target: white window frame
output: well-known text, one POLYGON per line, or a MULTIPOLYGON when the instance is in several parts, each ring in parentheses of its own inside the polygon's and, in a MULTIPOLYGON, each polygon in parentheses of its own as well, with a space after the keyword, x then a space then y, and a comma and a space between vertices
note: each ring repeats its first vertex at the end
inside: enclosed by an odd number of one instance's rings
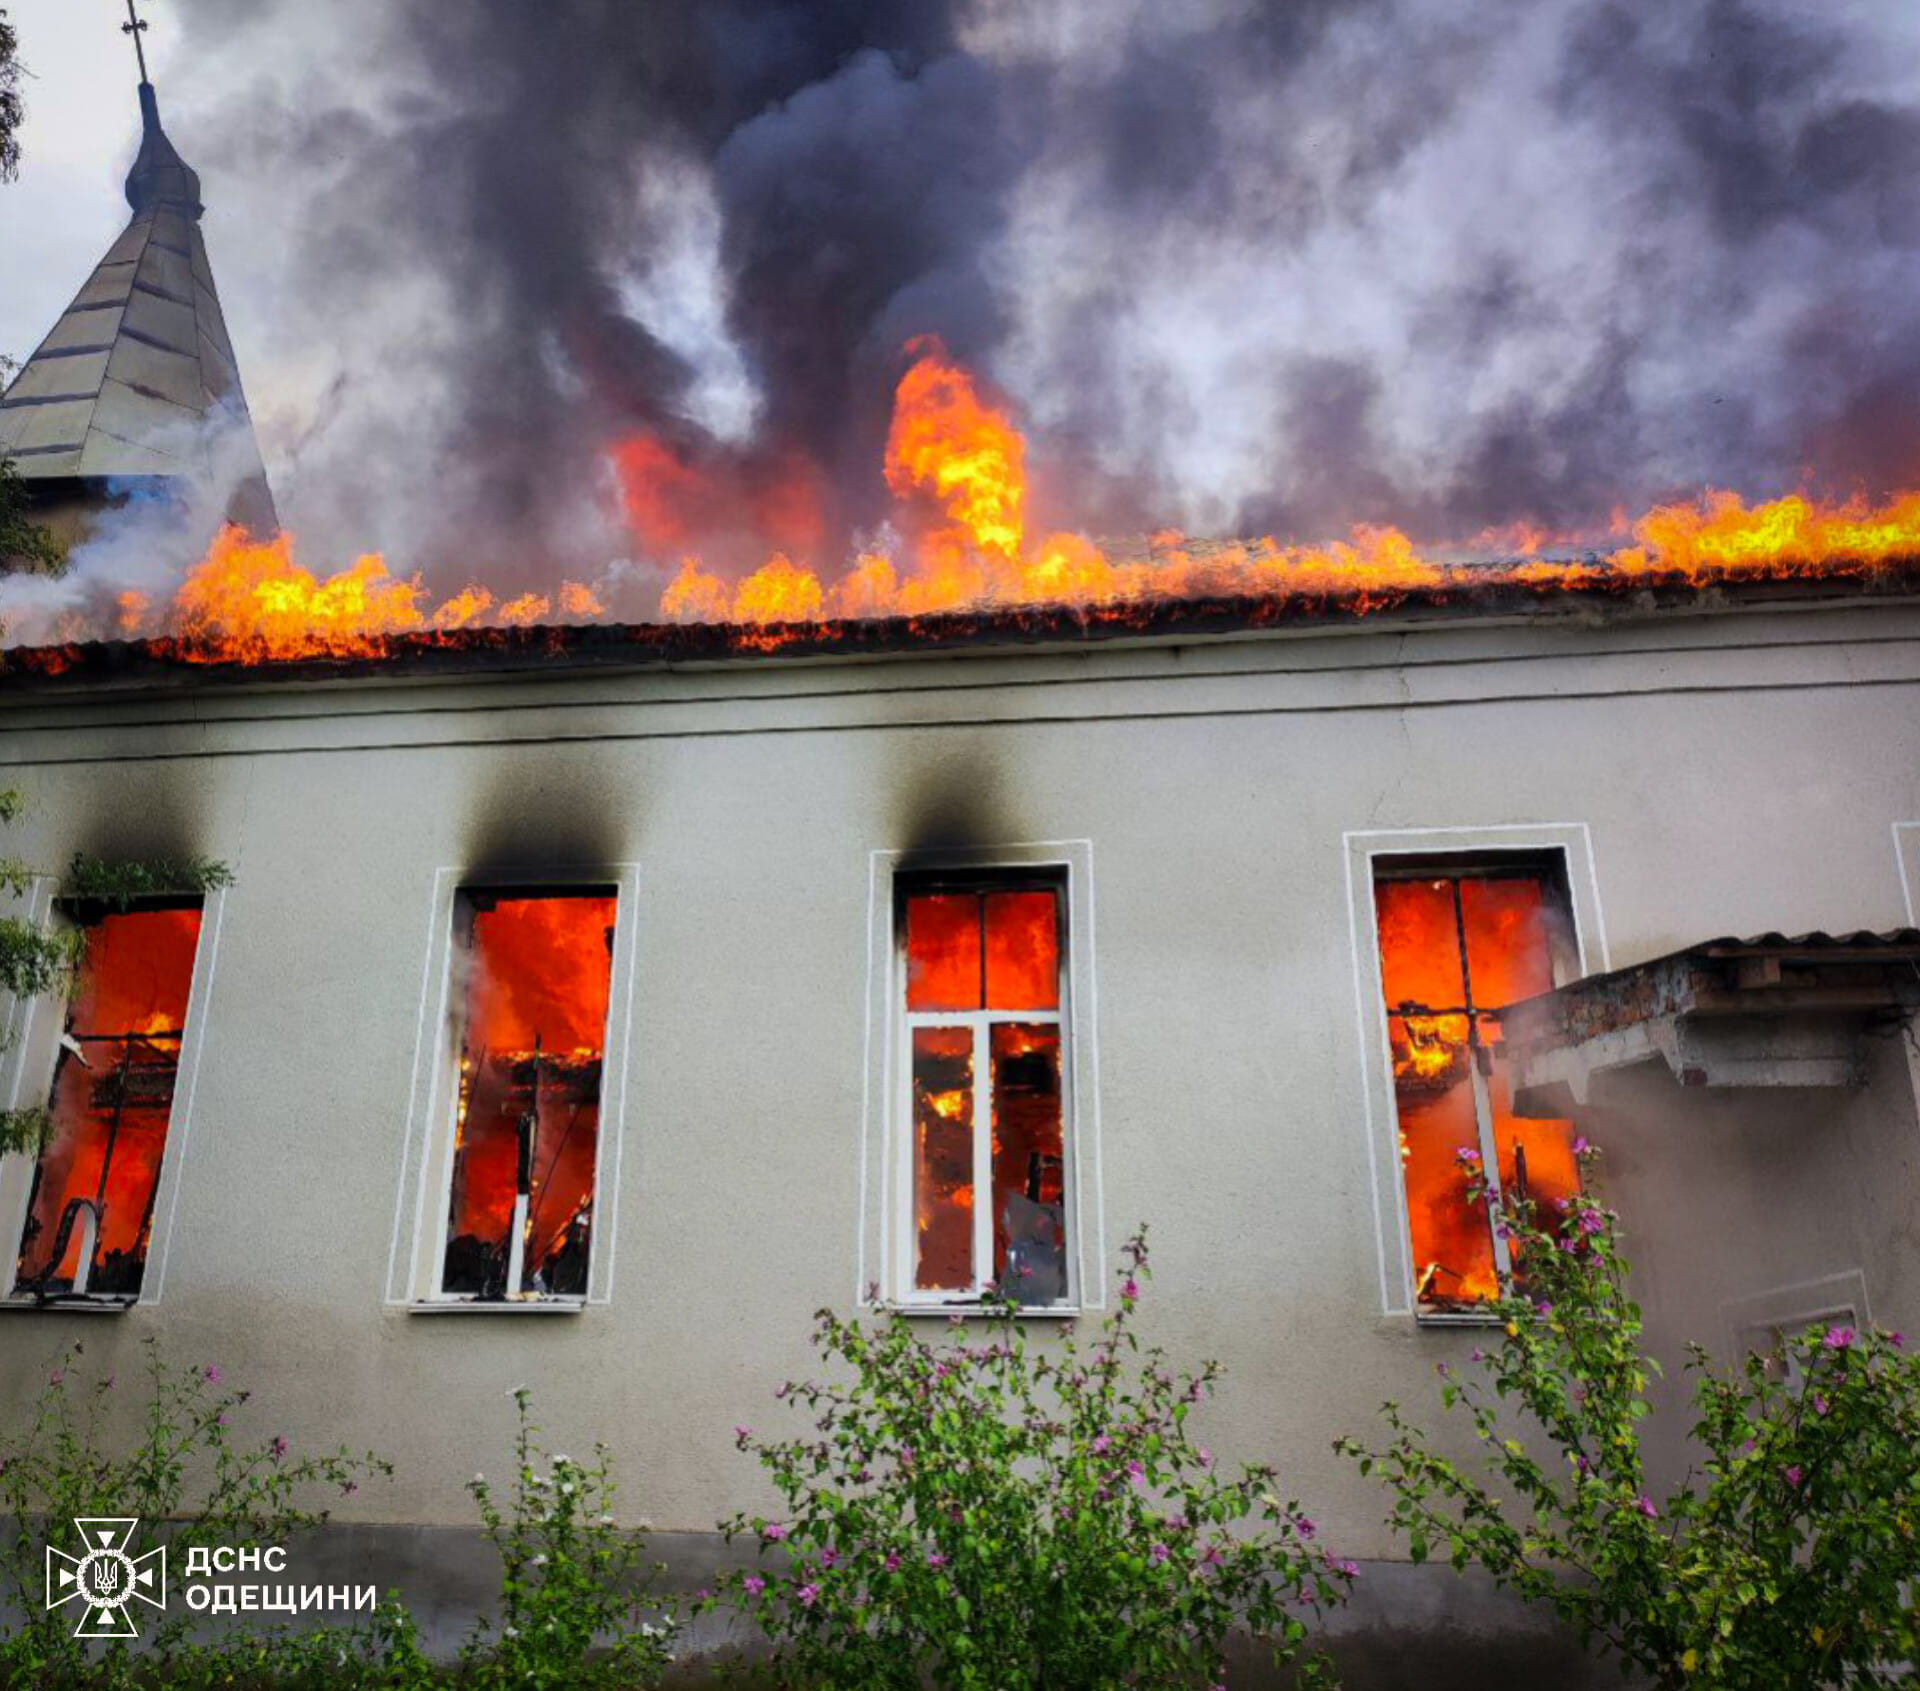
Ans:
MULTIPOLYGON (((183 1019, 182 1043, 153 1205, 154 1219, 139 1293, 132 1296, 94 1294, 85 1299, 59 1295, 45 1304, 18 1286, 18 1263, 37 1159, 20 1152, 0 1159, 0 1288, 0 1310, 46 1309, 63 1313, 118 1313, 136 1305, 151 1307, 162 1303, 189 1145, 214 972, 228 889, 215 887, 200 896, 200 920, 183 1019)), ((50 1097, 70 1001, 55 993, 22 1000, 8 996, 0 1037, 0 1086, 8 1110, 50 1097)), ((37 876, 16 912, 43 931, 63 921, 56 877, 37 876)))
MULTIPOLYGON (((860 1301, 913 1313, 946 1314, 980 1309, 980 1292, 925 1291, 915 1287, 911 1038, 915 1026, 971 1027, 975 1042, 973 1145, 976 1195, 992 1192, 988 1029, 997 1022, 1056 1025, 1061 1029, 1063 1209, 1067 1232, 1065 1297, 1057 1303, 1022 1307, 1022 1317, 1057 1318, 1105 1308, 1105 1223, 1101 1186, 1092 846, 1089 841, 1027 843, 930 854, 870 853, 868 1069, 861 1174, 863 1218, 857 1294, 860 1301), (930 881, 983 889, 1049 882, 1060 897, 1060 1004, 1052 1011, 909 1012, 906 1008, 904 893, 930 881)), ((974 1209, 975 1275, 992 1271, 992 1204, 977 1200, 974 1209)))
MULTIPOLYGON (((1060 1036, 1063 1222, 1073 1215, 1072 1162, 1067 1150, 1075 1128, 1071 1090, 1070 933, 1064 877, 1041 871, 987 872, 978 869, 908 877, 896 882, 895 992, 901 1006, 895 1108, 898 1123, 899 1188, 908 1211, 912 1209, 914 1172, 912 1040, 917 1029, 965 1028, 971 1033, 973 1236, 973 1284, 965 1292, 920 1290, 915 1284, 915 1229, 903 1222, 896 1235, 895 1281, 901 1306, 979 1306, 985 1295, 993 1259, 993 1205, 986 1197, 993 1191, 991 1029, 1000 1024, 1055 1026, 1060 1036), (1046 890, 1055 896, 1058 939, 1056 1008, 1049 1010, 910 1011, 905 1008, 907 990, 904 903, 922 891, 975 895, 1000 891, 1046 890)), ((1059 1303, 1074 1303, 1073 1249, 1070 1238, 1066 1255, 1067 1292, 1059 1303)))
POLYGON ((1383 1315, 1417 1319, 1421 1325, 1483 1325, 1494 1318, 1477 1311, 1429 1311, 1418 1307, 1405 1184, 1400 1162, 1397 1103, 1392 1070, 1389 1021, 1381 974, 1374 889, 1376 858, 1487 860, 1505 855, 1537 861, 1557 854, 1561 857, 1579 977, 1608 970, 1610 963, 1590 831, 1585 823, 1521 824, 1354 830, 1343 835, 1354 964, 1356 1036, 1361 1068, 1361 1116, 1373 1206, 1383 1315))
POLYGON ((611 1302, 617 1249, 618 1198, 625 1141, 627 1074, 638 945, 639 865, 626 862, 595 869, 515 866, 474 875, 448 866, 435 871, 413 1078, 384 1303, 415 1313, 568 1314, 611 1302), (609 891, 615 900, 607 1023, 603 1035, 599 1126, 595 1151, 593 1214, 586 1294, 520 1294, 490 1301, 442 1290, 454 1167, 453 1147, 464 1009, 455 996, 459 906, 470 894, 580 896, 609 891))

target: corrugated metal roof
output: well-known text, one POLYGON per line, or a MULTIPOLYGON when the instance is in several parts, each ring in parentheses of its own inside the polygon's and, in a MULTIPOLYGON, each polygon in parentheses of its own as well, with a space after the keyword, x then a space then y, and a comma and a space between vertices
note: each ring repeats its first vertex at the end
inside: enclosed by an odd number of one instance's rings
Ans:
POLYGON ((143 141, 125 188, 134 216, 0 401, 0 451, 12 455, 23 479, 163 477, 205 472, 217 447, 226 473, 265 482, 237 367, 200 229, 200 183, 161 129, 152 87, 142 83, 143 141))
POLYGON ((1855 953, 1865 956, 1880 956, 1903 951, 1920 951, 1920 928, 1904 928, 1879 932, 1860 930, 1838 935, 1817 930, 1789 937, 1776 931, 1746 938, 1726 937, 1704 942, 1672 956, 1697 955, 1716 957, 1763 954, 1820 956, 1836 961, 1835 953, 1855 953))

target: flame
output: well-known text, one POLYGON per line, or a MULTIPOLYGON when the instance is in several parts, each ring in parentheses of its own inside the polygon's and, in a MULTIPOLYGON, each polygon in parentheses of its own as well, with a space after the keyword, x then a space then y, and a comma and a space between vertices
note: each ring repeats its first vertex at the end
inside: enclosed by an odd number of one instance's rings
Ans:
MULTIPOLYGON (((680 563, 649 614, 666 624, 729 624, 732 645, 765 652, 812 637, 828 622, 1051 608, 1102 622, 1131 621, 1153 606, 1190 601, 1255 601, 1246 614, 1264 622, 1295 607, 1367 614, 1423 594, 1474 593, 1491 584, 1542 594, 1777 580, 1862 581, 1892 565, 1920 563, 1920 491, 1826 502, 1800 492, 1752 504, 1728 490, 1654 507, 1633 521, 1616 509, 1601 549, 1555 558, 1594 539, 1517 522, 1473 536, 1468 554, 1510 559, 1498 566, 1459 562, 1455 548, 1423 548, 1398 528, 1358 525, 1344 539, 1308 546, 1268 537, 1209 544, 1163 529, 1119 554, 1078 533, 1030 531, 1027 444, 1008 411, 990 400, 936 338, 908 342, 881 465, 899 520, 836 576, 810 564, 825 531, 820 469, 794 452, 704 459, 651 434, 610 445, 611 486, 635 539, 649 556, 678 553, 680 563), (696 548, 705 537, 730 558, 748 535, 765 561, 745 575, 710 567, 696 548)), ((109 612, 114 632, 126 638, 165 638, 185 660, 250 663, 382 656, 400 639, 435 643, 485 630, 606 619, 608 598, 585 582, 508 597, 475 582, 437 604, 418 578, 396 577, 376 553, 324 577, 297 563, 290 533, 261 540, 228 528, 163 603, 127 590, 109 612)), ((42 644, 8 660, 15 668, 54 674, 90 629, 81 613, 60 613, 42 630, 42 644)))
POLYGON ((1009 559, 1018 557, 1024 536, 1025 442, 1006 416, 981 402, 969 373, 951 361, 938 339, 923 336, 906 347, 916 360, 899 381, 884 463, 887 483, 898 497, 928 492, 982 553, 1009 559))
MULTIPOLYGON (((236 527, 226 527, 214 540, 206 556, 187 572, 166 614, 164 628, 188 658, 200 661, 259 663, 327 657, 378 656, 396 635, 457 632, 481 626, 532 627, 549 622, 556 599, 532 591, 502 603, 484 586, 470 585, 435 607, 421 582, 393 577, 381 556, 370 553, 331 577, 319 578, 294 560, 294 536, 286 530, 263 542, 236 527)), ((591 586, 563 581, 556 597, 562 614, 577 620, 604 616, 605 607, 591 586)), ((117 602, 122 633, 140 633, 152 619, 151 607, 143 594, 126 593, 117 602)))

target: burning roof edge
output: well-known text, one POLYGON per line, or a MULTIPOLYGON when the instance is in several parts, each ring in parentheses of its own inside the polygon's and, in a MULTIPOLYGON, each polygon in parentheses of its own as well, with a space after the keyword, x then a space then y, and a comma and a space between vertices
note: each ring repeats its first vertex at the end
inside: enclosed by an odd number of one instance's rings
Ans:
POLYGON ((1868 564, 1828 560, 1818 573, 1700 582, 1681 572, 1590 580, 1575 589, 1519 579, 1499 564, 1457 571, 1442 585, 1065 605, 1018 605, 879 619, 833 619, 802 623, 581 623, 314 637, 314 644, 289 657, 169 637, 0 649, 0 694, 141 690, 407 679, 555 670, 711 667, 746 663, 908 659, 922 655, 1228 640, 1251 637, 1506 623, 1582 624, 1778 608, 1827 608, 1920 601, 1920 557, 1868 564))

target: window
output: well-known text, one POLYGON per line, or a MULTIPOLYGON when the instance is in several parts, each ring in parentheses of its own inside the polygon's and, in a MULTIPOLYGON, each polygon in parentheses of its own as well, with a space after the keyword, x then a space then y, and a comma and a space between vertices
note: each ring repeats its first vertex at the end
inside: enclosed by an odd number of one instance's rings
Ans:
POLYGON ((444 1245, 437 1290, 443 1298, 474 1301, 585 1298, 593 1227, 616 898, 610 887, 557 890, 464 891, 455 902, 454 992, 457 1071, 444 1245))
POLYGON ((900 1184, 909 1219, 900 1232, 908 1259, 900 1278, 904 1302, 972 1302, 997 1286, 1025 1305, 1043 1307, 1069 1301, 1068 1160, 1069 1107, 1063 886, 1056 880, 1010 877, 946 882, 902 879, 897 903, 904 1178, 900 1184))
POLYGON ((15 1295, 136 1298, 142 1288, 171 1116, 202 914, 198 901, 109 913, 87 928, 87 941, 57 1058, 49 1102, 52 1132, 34 1167, 16 1267, 15 1295))
POLYGON ((1499 1009, 1548 990, 1577 972, 1569 905, 1557 862, 1375 859, 1375 910, 1417 1308, 1422 1315, 1470 1311, 1498 1294, 1498 1276, 1510 1266, 1505 1242, 1495 1236, 1486 1211, 1468 1206, 1459 1149, 1474 1149, 1496 1185, 1550 1207, 1579 1190, 1571 1123, 1515 1116, 1500 1046, 1499 1009))

